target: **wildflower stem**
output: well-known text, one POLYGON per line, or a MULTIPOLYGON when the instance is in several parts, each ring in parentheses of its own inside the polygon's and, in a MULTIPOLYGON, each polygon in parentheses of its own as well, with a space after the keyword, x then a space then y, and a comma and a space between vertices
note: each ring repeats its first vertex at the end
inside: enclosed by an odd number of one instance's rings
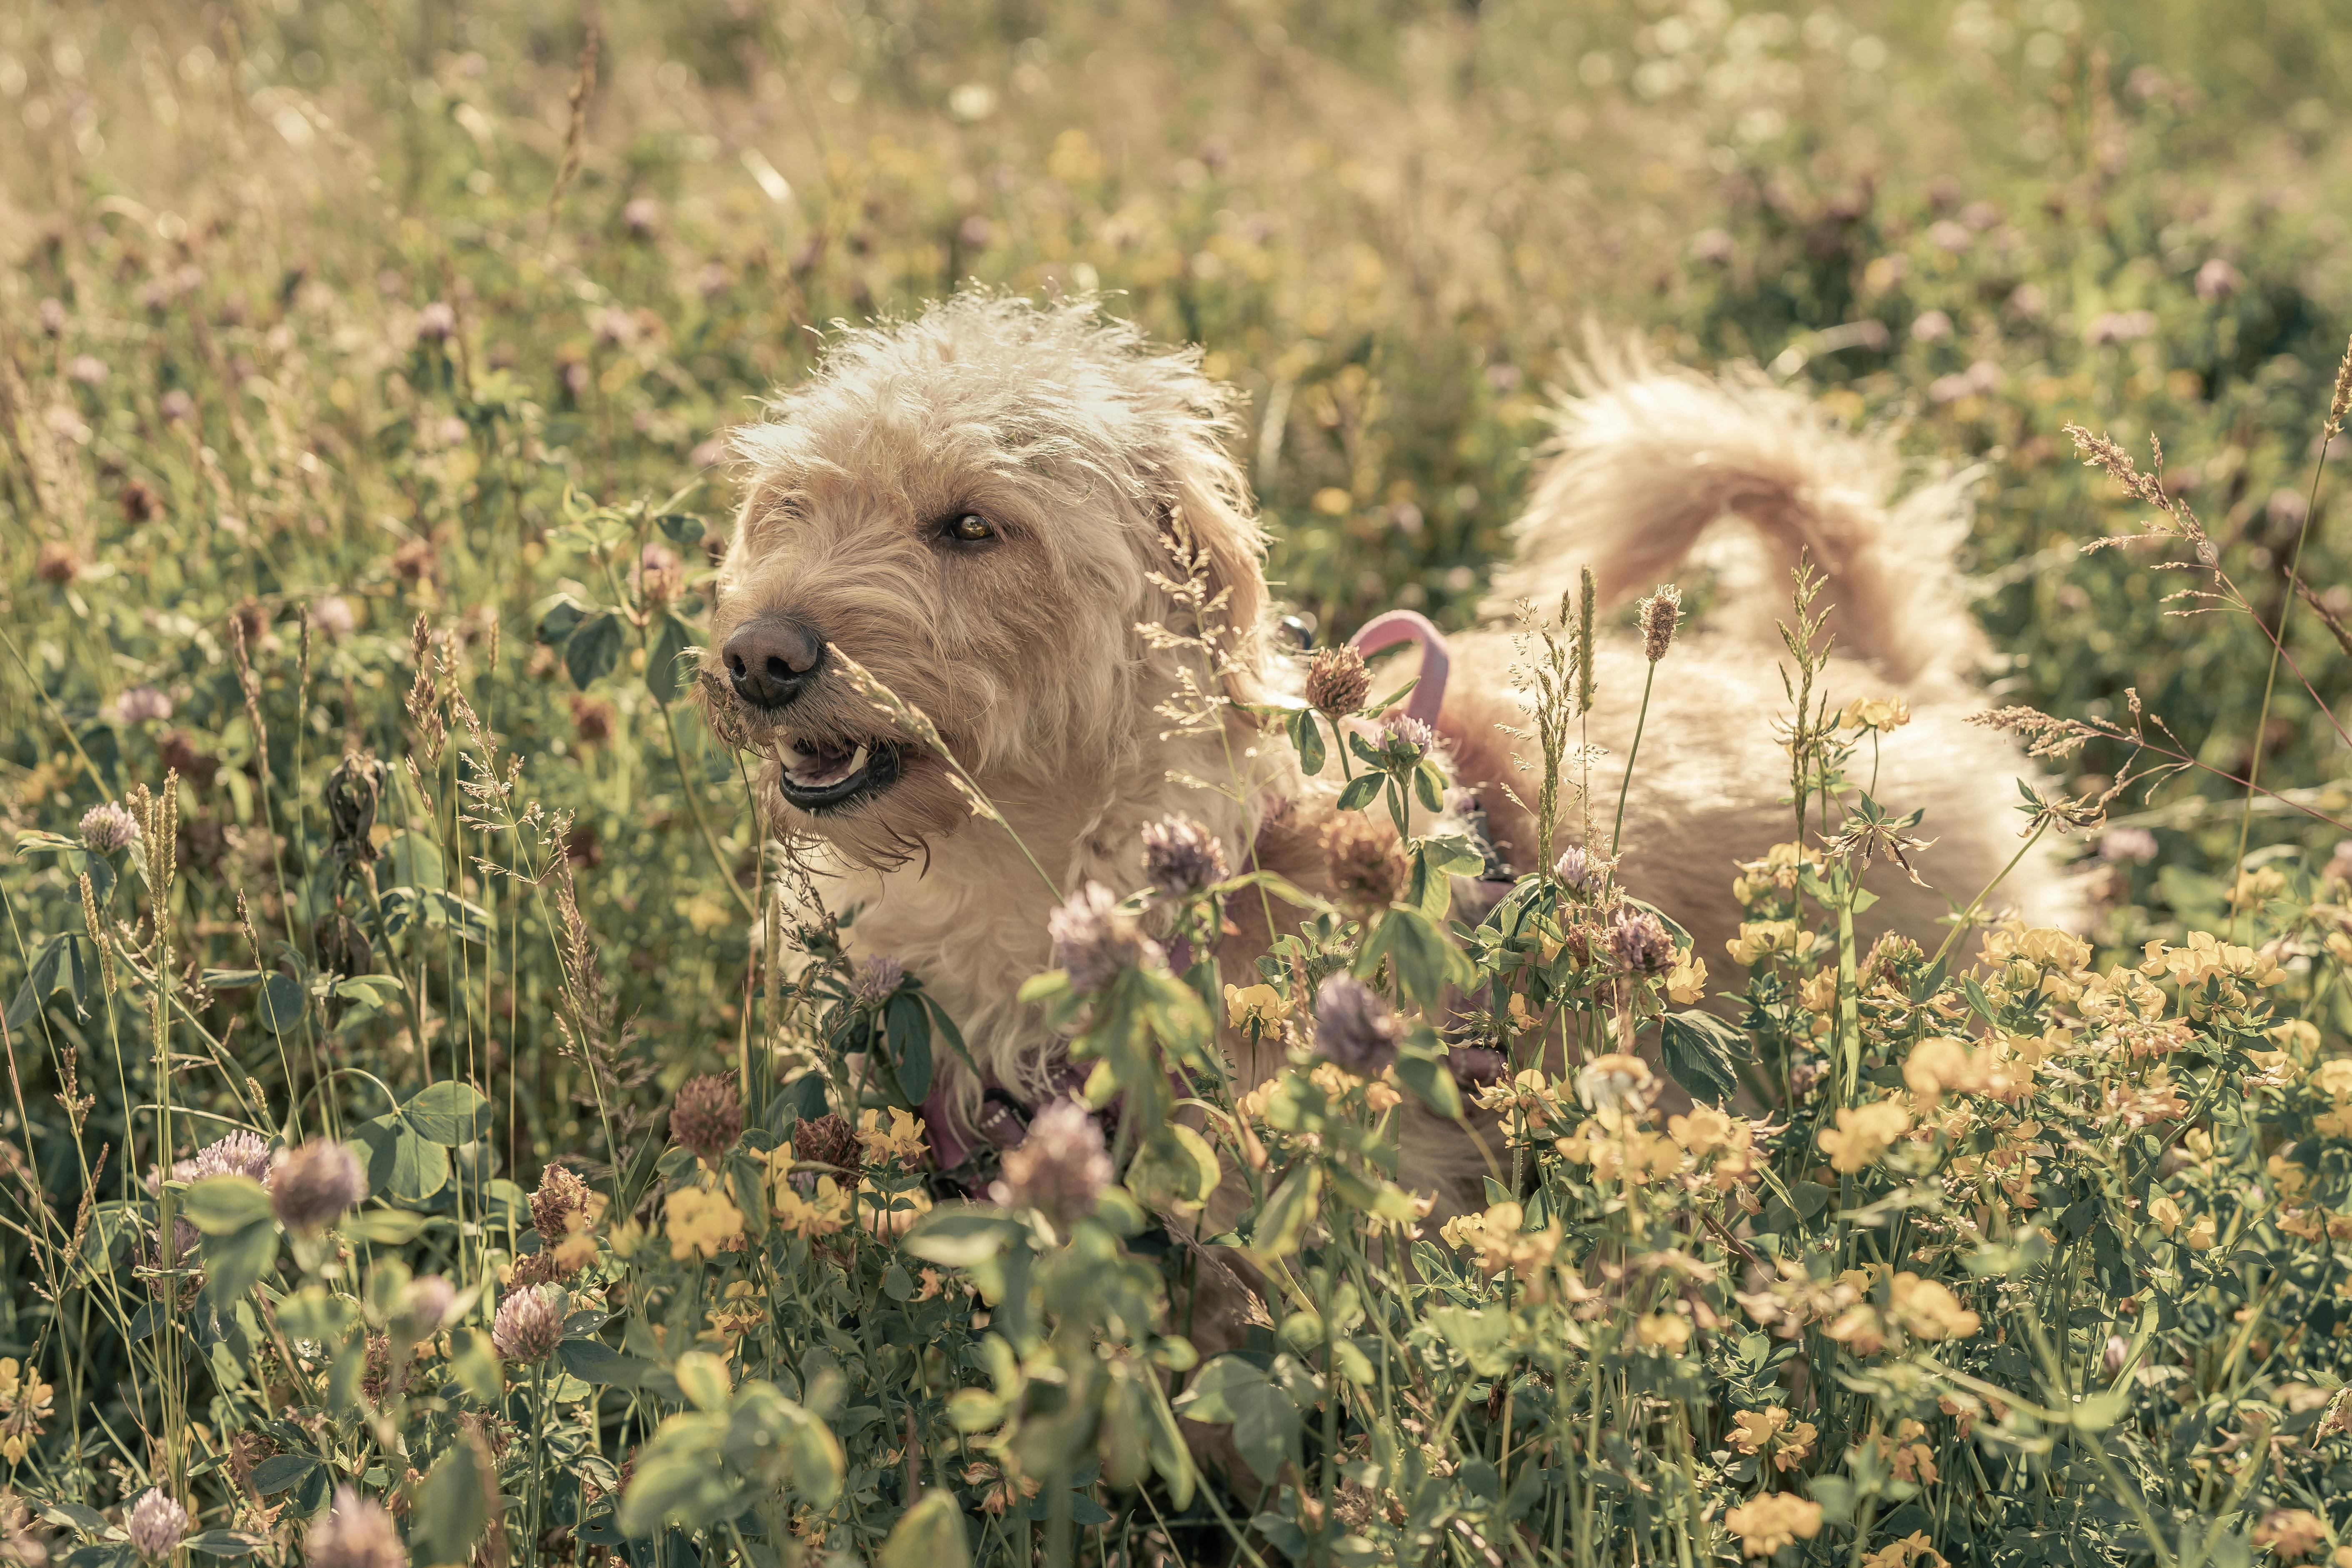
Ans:
POLYGON ((1929 961, 1930 968, 1942 960, 1963 931, 1967 930, 1983 902, 2033 847, 2047 828, 2051 819, 2044 816, 2009 862, 1995 875, 1955 920, 1952 928, 1929 961))
POLYGON ((97 787, 102 799, 110 797, 112 792, 85 750, 72 727, 43 683, 34 673, 4 627, 0 627, 0 646, 5 646, 34 692, 47 710, 87 774, 97 787))
MULTIPOLYGON (((2251 750, 2246 793, 2242 802, 2236 849, 2230 868, 2233 895, 2242 868, 2250 830, 2252 803, 2266 747, 2268 721, 2289 623, 2297 599, 2293 586, 2299 582, 2300 561, 2316 512, 2317 499, 2334 435, 2332 429, 2323 434, 2302 521, 2284 579, 2289 586, 2281 603, 2278 626, 2270 635, 2272 648, 2251 750)), ((2237 905, 2232 917, 2232 939, 2237 940, 2252 908, 2251 900, 2237 905)))
POLYGON ((656 702, 662 715, 664 733, 679 781, 687 810, 719 874, 720 879, 743 914, 756 922, 759 914, 751 896, 744 891, 733 873, 701 808, 697 791, 684 766, 682 750, 669 703, 656 696, 656 702))
POLYGON ((1611 855, 1613 860, 1618 854, 1630 785, 1646 721, 1646 715, 1654 684, 1656 664, 1652 662, 1646 666, 1643 689, 1634 733, 1629 750, 1622 775, 1612 830, 1611 855))

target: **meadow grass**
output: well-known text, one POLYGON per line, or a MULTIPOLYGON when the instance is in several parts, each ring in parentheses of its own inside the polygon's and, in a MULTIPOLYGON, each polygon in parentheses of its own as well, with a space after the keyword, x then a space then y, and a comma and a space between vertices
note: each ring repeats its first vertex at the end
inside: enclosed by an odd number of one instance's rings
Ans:
MULTIPOLYGON (((2352 34, 2328 5, 1632 6, 604 5, 10 5, 0 17, 0 812, 6 1103, 0 1106, 0 1560, 504 1561, 918 1561, 1711 1562, 2352 1562, 2352 1128, 2343 731, 2352 583, 2338 524, 2352 166, 2340 96, 2352 34), (1856 865, 1908 829, 1846 778, 1856 725, 1796 724, 1790 776, 1839 826, 1822 845, 1753 846, 1734 952, 1699 955, 1612 886, 1543 868, 1448 943, 1442 844, 1409 843, 1415 899, 1315 915, 1255 973, 1045 977, 1036 990, 1137 1108, 1111 1155, 1077 1127, 1038 1140, 994 1204, 940 1203, 909 1112, 955 1036, 918 976, 853 971, 830 928, 774 920, 803 873, 756 832, 742 766, 687 700, 731 491, 720 437, 814 362, 830 321, 914 309, 967 281, 1102 299, 1238 384, 1279 594, 1326 633, 1398 604, 1466 624, 1591 322, 1695 363, 1749 356, 1977 479, 1976 573, 1995 700, 2068 776, 2021 825, 2097 845, 2095 930, 2000 930, 1966 970, 1900 942, 1855 951, 1856 865), (1405 1097, 1452 1115, 1471 1100, 1501 1142, 1486 1207, 1418 1237, 1393 1162, 1405 1097), (1212 1257, 1173 1237, 1221 1172, 1251 1194, 1223 1241, 1256 1270, 1266 1320, 1238 1352, 1200 1359, 1180 1313, 1212 1257), (1292 1042, 1292 1070, 1237 1099, 1205 1045, 1220 1017, 1292 1042), (1664 1115, 1638 1045, 1715 1110, 1664 1115), (1197 1463, 1177 1417, 1223 1430, 1223 1467, 1197 1463), (1198 1094, 1189 1121, 1160 1106, 1172 1066, 1198 1094)), ((1571 733, 1576 626, 1551 628, 1545 736, 1571 733)), ((1223 882, 1115 909, 1213 930, 1223 882)), ((1402 819, 1417 760, 1383 754, 1385 803, 1402 819)), ((1722 590, 1705 561, 1681 584, 1701 617, 1722 590)), ((1547 810, 1575 794, 1548 742, 1547 810)))

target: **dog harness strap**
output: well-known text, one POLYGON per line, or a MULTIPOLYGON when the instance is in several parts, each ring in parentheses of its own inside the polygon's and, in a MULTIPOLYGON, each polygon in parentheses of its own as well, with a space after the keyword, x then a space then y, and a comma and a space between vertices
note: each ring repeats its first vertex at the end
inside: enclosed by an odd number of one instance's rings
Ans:
POLYGON ((1404 711, 1410 718, 1434 727, 1441 710, 1450 663, 1445 637, 1432 622, 1415 611, 1399 609, 1386 612, 1364 625, 1349 640, 1349 646, 1367 656, 1408 640, 1418 644, 1423 653, 1419 681, 1404 703, 1404 711))

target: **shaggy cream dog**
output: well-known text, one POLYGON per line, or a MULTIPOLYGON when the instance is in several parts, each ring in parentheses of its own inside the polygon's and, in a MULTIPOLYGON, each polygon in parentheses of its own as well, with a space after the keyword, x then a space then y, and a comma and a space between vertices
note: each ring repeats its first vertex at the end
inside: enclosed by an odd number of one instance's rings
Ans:
MULTIPOLYGON (((1157 349, 1087 302, 1049 306, 969 292, 901 321, 844 334, 814 374, 737 437, 751 479, 719 578, 705 688, 769 759, 758 783, 774 832, 805 843, 838 880, 827 901, 852 909, 851 951, 899 959, 956 1017, 983 1071, 1033 1103, 1048 1091, 1059 1047, 1017 990, 1049 963, 1050 888, 1139 887, 1142 829, 1181 813, 1214 833, 1231 867, 1263 865, 1318 890, 1333 887, 1323 847, 1338 769, 1305 779, 1287 741, 1236 707, 1298 689, 1299 668, 1269 637, 1263 530, 1231 451, 1233 393, 1202 374, 1196 351, 1157 349), (979 817, 937 750, 882 717, 852 682, 845 656, 923 713, 1005 819, 979 817)), ((1716 380, 1621 360, 1598 365, 1559 411, 1559 438, 1494 585, 1498 613, 1518 597, 1552 605, 1589 565, 1608 605, 1670 578, 1714 522, 1743 518, 1776 566, 1805 550, 1827 574, 1841 655, 1823 679, 1836 700, 1904 694, 1914 717, 1874 758, 1881 801, 1927 810, 1928 891, 1884 875, 1873 922, 1937 941, 1937 918, 1971 899, 2018 848, 2017 755, 2000 737, 1964 725, 1974 642, 1949 555, 1963 520, 1958 486, 1930 483, 1895 503, 1899 465, 1882 443, 1840 433, 1801 399, 1755 376, 1716 380)), ((1732 863, 1793 837, 1786 759, 1769 721, 1786 709, 1769 625, 1786 606, 1786 574, 1767 574, 1725 625, 1684 634, 1661 665, 1628 811, 1621 882, 1683 920, 1717 968, 1737 925, 1732 863)), ((1501 725, 1526 726, 1507 625, 1455 636, 1439 729, 1507 863, 1532 870, 1532 826, 1499 786, 1532 793, 1501 725)), ((1638 643, 1601 649, 1591 796, 1604 834, 1643 681, 1638 643)), ((2013 871, 1999 900, 2045 920, 2063 913, 2052 860, 2013 871)), ((1240 977, 1268 938, 1253 900, 1235 900, 1224 973, 1240 977)), ((953 1099, 969 1113, 980 1086, 959 1081, 953 1099)), ((1245 1083, 1271 1065, 1236 1060, 1245 1083)))

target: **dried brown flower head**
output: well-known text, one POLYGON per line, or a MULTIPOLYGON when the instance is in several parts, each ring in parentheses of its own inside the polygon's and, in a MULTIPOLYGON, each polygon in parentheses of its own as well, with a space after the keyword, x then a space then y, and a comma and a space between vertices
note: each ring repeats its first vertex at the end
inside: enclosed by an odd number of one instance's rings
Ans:
POLYGON ((561 1241, 586 1224, 590 1193, 584 1179, 562 1163, 551 1163, 544 1168, 541 1183, 530 1201, 534 1226, 540 1236, 551 1245, 561 1241))
POLYGON ((1399 837, 1392 826, 1351 811, 1336 815, 1321 832, 1321 846, 1335 894, 1344 902, 1361 909, 1384 909, 1402 892, 1409 870, 1399 837))
POLYGON ((1360 711, 1367 700, 1370 685, 1370 671, 1363 658, 1353 647, 1344 644, 1317 651, 1310 659, 1305 688, 1305 698, 1310 707, 1329 716, 1337 717, 1360 711))
POLYGON ((861 1163, 861 1146, 856 1130, 840 1115, 831 1113, 801 1121, 792 1139, 796 1159, 850 1171, 857 1170, 861 1163))
POLYGON ((703 1161, 713 1163, 736 1142, 743 1125, 743 1110, 731 1079, 715 1074, 691 1079, 678 1089, 670 1112, 669 1128, 673 1140, 695 1152, 703 1161))

